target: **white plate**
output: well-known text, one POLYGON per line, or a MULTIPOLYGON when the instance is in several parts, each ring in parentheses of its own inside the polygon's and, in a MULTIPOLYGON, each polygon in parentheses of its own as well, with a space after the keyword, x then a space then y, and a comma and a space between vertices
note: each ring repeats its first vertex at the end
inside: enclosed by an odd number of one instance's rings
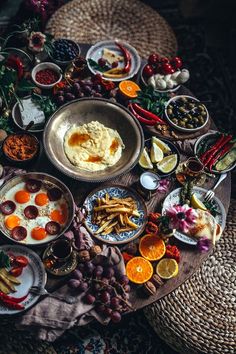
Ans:
MULTIPOLYGON (((168 195, 163 202, 162 213, 165 214, 166 209, 172 206, 180 203, 180 194, 181 188, 177 188, 168 195)), ((226 220, 226 214, 225 209, 221 201, 215 196, 213 199, 216 205, 218 214, 215 217, 217 223, 221 225, 222 229, 224 229, 226 220)), ((187 244, 196 245, 198 241, 178 231, 176 231, 174 235, 177 239, 187 244)), ((204 189, 199 187, 193 187, 193 192, 196 196, 198 198, 203 201, 203 198, 207 192, 208 191, 204 189)))
MULTIPOLYGON (((91 46, 87 53, 86 58, 86 60, 91 59, 97 62, 101 58, 103 53, 103 49, 106 48, 115 52, 119 55, 123 55, 123 54, 117 45, 116 45, 114 40, 106 40, 96 43, 95 45, 91 46)), ((140 58, 136 49, 126 42, 122 41, 119 42, 130 52, 131 58, 131 67, 130 71, 127 76, 126 76, 122 78, 114 78, 110 79, 110 78, 103 77, 104 79, 109 80, 116 82, 118 82, 129 79, 136 75, 139 70, 141 63, 141 62, 140 58)), ((97 74, 98 73, 102 75, 102 72, 91 67, 91 66, 88 61, 88 66, 90 70, 93 74, 97 74)), ((123 67, 124 65, 123 63, 119 63, 118 67, 123 67)))
MULTIPOLYGON (((28 291, 31 286, 35 286, 44 287, 46 282, 46 275, 44 267, 42 262, 39 256, 35 252, 28 248, 23 246, 15 245, 4 245, 0 247, 0 251, 3 251, 7 253, 10 252, 17 256, 25 256, 29 260, 29 264, 23 270, 22 274, 18 278, 21 282, 21 284, 14 287, 18 290, 14 293, 10 293, 9 296, 17 297, 21 297, 25 295, 28 291)), ((21 304, 25 306, 25 309, 27 309, 36 303, 40 296, 30 293, 28 296, 21 304)), ((0 315, 10 315, 18 313, 23 311, 16 310, 8 308, 0 302, 0 315)))

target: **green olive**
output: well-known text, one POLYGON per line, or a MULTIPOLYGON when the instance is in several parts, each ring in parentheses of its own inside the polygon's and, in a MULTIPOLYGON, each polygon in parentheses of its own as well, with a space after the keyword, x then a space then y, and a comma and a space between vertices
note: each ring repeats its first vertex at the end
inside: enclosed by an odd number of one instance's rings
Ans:
POLYGON ((186 127, 190 129, 193 129, 195 127, 191 124, 187 124, 186 127))
POLYGON ((195 123, 199 123, 199 118, 195 117, 194 116, 193 120, 195 123))
POLYGON ((200 115, 199 120, 199 121, 202 126, 205 122, 204 118, 201 116, 200 115))
POLYGON ((186 111, 186 109, 182 106, 183 107, 179 107, 179 112, 185 113, 186 111))
POLYGON ((170 116, 173 112, 174 111, 170 108, 168 108, 167 111, 168 116, 170 116))
POLYGON ((172 121, 174 124, 178 124, 178 119, 177 118, 173 118, 172 121))
POLYGON ((188 118, 184 117, 186 118, 182 118, 182 121, 187 122, 188 122, 188 118))
POLYGON ((198 108, 201 112, 204 111, 205 111, 205 107, 203 105, 199 105, 198 108))
POLYGON ((186 126, 186 123, 182 120, 179 121, 179 126, 184 127, 186 126))
POLYGON ((181 100, 184 104, 185 103, 188 101, 187 97, 182 97, 181 100))
POLYGON ((202 114, 201 115, 204 117, 208 116, 206 115, 208 114, 204 111, 200 113, 202 114))
POLYGON ((187 119, 190 120, 192 119, 192 115, 188 113, 186 116, 187 119))
POLYGON ((188 103, 188 107, 187 105, 188 109, 192 109, 196 106, 192 103, 188 103))

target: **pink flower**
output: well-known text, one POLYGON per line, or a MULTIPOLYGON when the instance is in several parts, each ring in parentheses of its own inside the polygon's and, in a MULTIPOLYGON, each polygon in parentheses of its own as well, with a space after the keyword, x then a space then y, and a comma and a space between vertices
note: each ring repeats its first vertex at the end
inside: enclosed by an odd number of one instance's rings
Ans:
POLYGON ((169 222, 170 227, 186 233, 190 229, 192 228, 196 220, 197 216, 197 212, 192 208, 191 208, 187 205, 182 206, 180 205, 175 205, 170 207, 170 208, 166 210, 166 214, 169 218, 170 220, 170 224, 169 222))
POLYGON ((208 250, 209 250, 212 243, 211 240, 210 240, 206 237, 201 237, 198 241, 197 246, 198 250, 203 253, 208 252, 208 250))
POLYGON ((170 185, 170 180, 168 179, 161 179, 159 182, 159 184, 157 190, 158 192, 162 193, 166 193, 170 185))
POLYGON ((39 52, 43 51, 45 42, 46 41, 46 37, 43 33, 39 32, 31 32, 29 39, 29 49, 30 49, 34 52, 39 52))

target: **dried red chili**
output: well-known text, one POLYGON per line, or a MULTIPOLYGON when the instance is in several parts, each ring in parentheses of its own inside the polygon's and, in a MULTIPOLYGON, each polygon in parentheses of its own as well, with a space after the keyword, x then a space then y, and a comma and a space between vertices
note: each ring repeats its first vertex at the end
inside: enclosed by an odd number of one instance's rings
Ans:
POLYGON ((58 73, 51 69, 44 69, 37 72, 35 78, 37 82, 41 84, 48 85, 55 83, 59 78, 59 77, 58 73))
POLYGON ((152 234, 156 235, 158 233, 159 229, 157 225, 150 221, 146 224, 145 232, 148 234, 152 234))
POLYGON ((148 216, 148 220, 154 223, 158 223, 158 219, 162 216, 161 215, 160 213, 150 213, 148 216))
POLYGON ((176 247, 178 246, 172 245, 168 245, 167 244, 166 249, 165 257, 169 258, 173 258, 174 259, 179 263, 180 259, 180 252, 178 248, 176 247))

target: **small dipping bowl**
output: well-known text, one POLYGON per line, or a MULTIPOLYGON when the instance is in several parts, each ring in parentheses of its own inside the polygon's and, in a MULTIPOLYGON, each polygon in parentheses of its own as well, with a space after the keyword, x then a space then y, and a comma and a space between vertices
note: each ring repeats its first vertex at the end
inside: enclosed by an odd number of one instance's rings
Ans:
POLYGON ((19 166, 20 167, 24 167, 36 160, 39 155, 40 149, 40 145, 39 141, 33 134, 26 132, 19 132, 15 133, 9 134, 3 142, 2 147, 2 151, 5 158, 11 165, 19 166), (32 153, 30 157, 28 158, 23 158, 25 157, 20 158, 17 154, 17 150, 14 150, 14 144, 19 145, 20 139, 22 144, 27 141, 28 146, 32 146, 32 153))
POLYGON ((73 58, 69 60, 60 60, 56 58, 53 51, 52 52, 49 56, 53 62, 54 62, 58 65, 62 67, 68 66, 76 57, 80 55, 81 51, 81 49, 79 45, 74 41, 69 39, 62 38, 54 40, 53 44, 55 47, 55 45, 58 41, 63 40, 73 45, 74 49, 76 52, 76 56, 73 58))
POLYGON ((140 192, 144 195, 145 198, 149 200, 151 198, 151 194, 157 189, 159 185, 160 177, 156 174, 150 171, 148 171, 141 174, 139 181, 140 192))
POLYGON ((49 62, 44 62, 35 66, 32 71, 31 74, 32 79, 35 84, 39 87, 43 89, 50 89, 52 88, 62 80, 62 75, 61 68, 57 65, 53 63, 49 62), (36 76, 39 71, 45 70, 48 69, 52 70, 58 75, 58 79, 54 82, 50 84, 43 84, 37 81, 36 76))

